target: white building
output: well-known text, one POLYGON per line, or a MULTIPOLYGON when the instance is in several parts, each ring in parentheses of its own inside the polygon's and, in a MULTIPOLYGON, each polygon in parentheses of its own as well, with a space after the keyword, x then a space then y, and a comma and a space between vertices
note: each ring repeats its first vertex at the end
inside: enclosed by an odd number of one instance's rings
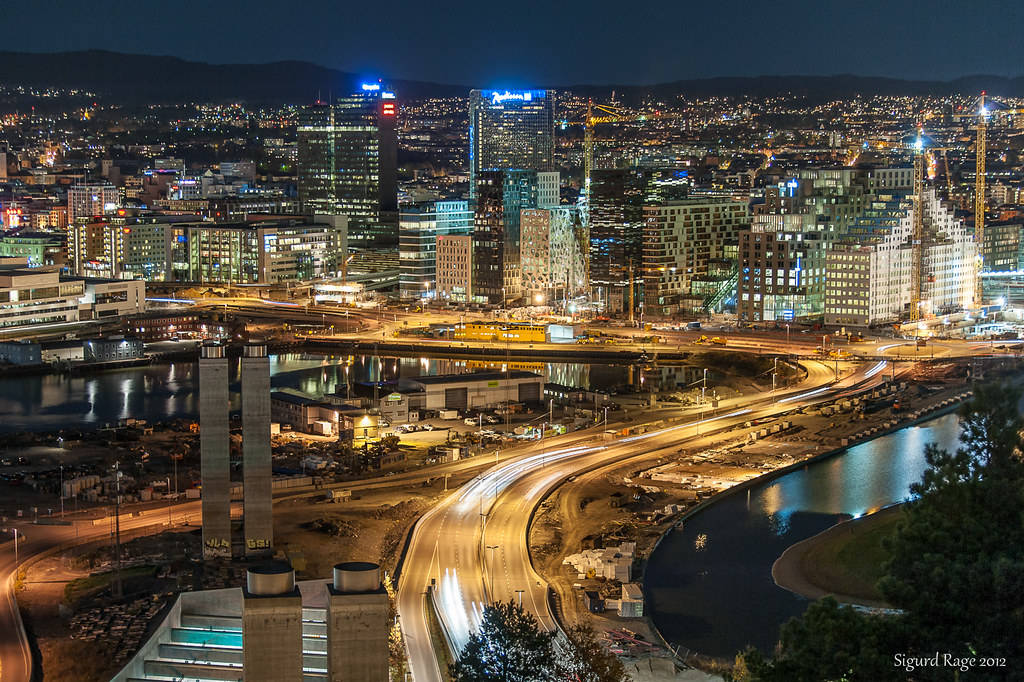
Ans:
MULTIPOLYGON (((830 247, 826 263, 825 324, 841 326, 864 326, 907 319, 912 296, 912 261, 913 203, 907 195, 880 195, 851 227, 849 236, 830 247)), ((940 200, 933 189, 925 191, 923 206, 924 231, 920 301, 922 317, 962 310, 971 306, 974 292, 976 247, 972 235, 954 215, 951 207, 940 200)))
POLYGON ((589 248, 589 237, 580 217, 579 209, 574 207, 522 209, 520 221, 520 261, 523 296, 528 303, 550 303, 556 298, 567 298, 585 291, 589 285, 586 273, 586 255, 589 248))
POLYGON ((114 212, 119 206, 119 196, 117 188, 108 182, 99 184, 81 184, 72 186, 68 190, 68 222, 72 223, 79 218, 89 218, 114 212))
POLYGON ((144 311, 145 285, 141 280, 109 280, 62 277, 55 267, 28 268, 25 259, 4 259, 0 264, 0 328, 61 324, 140 313, 144 311))

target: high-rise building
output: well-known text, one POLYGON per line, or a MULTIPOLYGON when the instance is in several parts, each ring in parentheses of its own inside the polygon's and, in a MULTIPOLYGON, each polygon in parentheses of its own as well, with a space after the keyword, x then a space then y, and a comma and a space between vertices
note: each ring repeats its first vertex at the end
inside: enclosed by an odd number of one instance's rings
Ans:
POLYGON ((308 212, 349 216, 349 241, 353 249, 397 249, 398 239, 396 95, 378 83, 365 83, 360 92, 338 99, 333 103, 317 103, 304 108, 298 124, 298 184, 299 198, 308 212))
MULTIPOLYGON (((913 298, 912 239, 915 207, 910 197, 903 193, 879 194, 850 228, 849 235, 833 244, 827 254, 824 320, 827 325, 860 326, 896 321, 908 317, 913 298)), ((976 245, 972 235, 955 215, 952 206, 940 200, 933 188, 924 192, 921 290, 919 294, 921 317, 956 312, 970 307, 974 297, 976 245)))
POLYGON ((475 193, 481 172, 488 170, 523 169, 539 171, 550 171, 554 169, 554 115, 556 92, 551 90, 519 90, 515 91, 473 90, 470 94, 469 140, 470 144, 470 190, 475 193))
POLYGON ((749 204, 725 199, 688 199, 644 207, 645 220, 642 250, 645 312, 649 315, 667 316, 681 313, 688 314, 702 309, 715 286, 732 286, 733 257, 740 230, 750 226, 749 204))
POLYGON ((631 167, 630 169, 594 170, 592 174, 589 204, 589 235, 590 241, 589 276, 594 298, 603 301, 608 312, 618 312, 625 309, 628 300, 629 274, 632 265, 634 298, 639 301, 644 220, 643 208, 646 202, 650 171, 631 167))
POLYGON ((95 216, 102 216, 116 211, 119 206, 119 196, 117 188, 109 183, 75 184, 68 189, 68 223, 73 223, 81 218, 90 219, 95 216))
POLYGON ((522 279, 520 265, 520 221, 522 209, 553 207, 540 205, 541 197, 546 197, 551 201, 551 187, 559 185, 559 174, 555 172, 540 172, 532 170, 483 170, 478 179, 474 228, 473 281, 472 285, 473 299, 479 302, 504 305, 519 300, 522 294, 522 279))
POLYGON ((554 305, 557 300, 566 300, 587 292, 586 262, 589 246, 589 240, 578 207, 558 207, 554 208, 522 209, 520 221, 520 258, 522 281, 522 294, 526 303, 554 305))
POLYGON ((399 233, 400 296, 404 300, 435 297, 441 289, 436 282, 437 243, 439 238, 449 235, 470 234, 473 229, 474 214, 467 201, 437 201, 403 205, 400 210, 399 233))

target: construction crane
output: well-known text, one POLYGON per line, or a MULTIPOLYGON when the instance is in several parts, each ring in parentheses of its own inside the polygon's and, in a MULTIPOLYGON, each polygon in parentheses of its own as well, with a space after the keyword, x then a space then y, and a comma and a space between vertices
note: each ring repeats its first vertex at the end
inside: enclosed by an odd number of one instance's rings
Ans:
POLYGON ((588 100, 586 117, 580 121, 562 121, 561 125, 565 127, 571 125, 584 125, 584 181, 583 186, 585 210, 589 208, 589 197, 592 173, 594 162, 594 129, 596 125, 611 123, 630 122, 642 122, 654 119, 671 119, 678 118, 683 115, 679 113, 672 113, 664 114, 658 111, 651 115, 626 113, 620 108, 614 106, 595 104, 592 100, 588 100))
POLYGON ((923 136, 921 126, 919 125, 916 139, 913 144, 914 156, 913 216, 911 248, 912 259, 911 268, 912 281, 911 285, 910 322, 919 322, 921 315, 921 297, 923 258, 923 237, 924 171, 925 159, 923 136))
MULTIPOLYGON (((624 122, 641 122, 656 118, 672 119, 679 118, 682 114, 676 113, 664 114, 657 112, 650 116, 643 114, 632 115, 615 106, 594 104, 592 100, 588 100, 586 117, 581 121, 560 121, 563 128, 570 125, 584 125, 584 170, 583 199, 581 207, 581 213, 583 229, 588 231, 590 223, 590 203, 591 181, 594 159, 594 127, 600 124, 624 122)), ((585 281, 590 281, 590 259, 588 254, 585 258, 584 266, 585 272, 585 281)), ((630 275, 630 291, 634 285, 630 275)))
POLYGON ((1014 115, 1024 113, 1024 109, 990 109, 986 103, 986 91, 981 91, 977 113, 954 114, 954 118, 976 118, 976 168, 975 191, 975 234, 976 254, 974 303, 979 309, 982 305, 983 289, 981 274, 983 270, 983 252, 985 232, 986 196, 986 173, 987 127, 989 117, 995 115, 1014 115))

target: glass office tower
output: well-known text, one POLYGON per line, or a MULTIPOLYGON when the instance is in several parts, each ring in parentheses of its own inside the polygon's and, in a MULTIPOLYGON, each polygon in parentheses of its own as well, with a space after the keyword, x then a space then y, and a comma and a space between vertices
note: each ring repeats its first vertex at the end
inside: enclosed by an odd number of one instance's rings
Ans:
POLYGON ((360 92, 336 99, 333 104, 319 102, 304 108, 298 124, 298 195, 306 212, 349 216, 349 247, 354 250, 369 249, 397 250, 398 242, 396 96, 378 83, 362 84, 360 92))
POLYGON ((515 91, 473 90, 470 95, 470 178, 471 192, 476 192, 479 174, 486 170, 527 169, 537 171, 553 171, 555 90, 519 90, 515 91))

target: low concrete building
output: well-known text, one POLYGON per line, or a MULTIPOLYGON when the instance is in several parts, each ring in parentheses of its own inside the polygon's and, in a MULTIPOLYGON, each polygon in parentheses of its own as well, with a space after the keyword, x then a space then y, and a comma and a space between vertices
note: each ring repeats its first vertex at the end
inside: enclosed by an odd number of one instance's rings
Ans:
POLYGON ((106 362, 120 362, 145 358, 146 356, 143 342, 136 338, 114 338, 92 339, 83 341, 83 358, 85 362, 101 363, 106 362))
MULTIPOLYGON (((229 588, 181 593, 162 621, 132 659, 112 678, 112 682, 164 681, 176 679, 203 680, 343 680, 355 682, 381 682, 387 679, 387 595, 380 591, 348 590, 344 581, 339 589, 322 580, 292 582, 294 589, 286 594, 257 594, 265 589, 249 583, 246 588, 229 588), (348 659, 330 665, 328 642, 333 642, 348 659), (340 598, 333 606, 333 619, 329 619, 330 600, 340 598), (381 648, 381 630, 385 647, 381 648), (299 677, 293 676, 297 667, 299 677)), ((286 581, 291 572, 258 576, 286 581)), ((284 592, 279 585, 273 592, 284 592)))
POLYGON ((506 402, 539 402, 542 398, 544 378, 540 375, 524 371, 482 372, 463 374, 403 378, 398 381, 398 390, 411 395, 410 408, 433 410, 451 409, 490 408, 506 402))
POLYGON ((0 342, 0 364, 26 365, 41 364, 42 360, 41 346, 37 343, 21 342, 0 342))

